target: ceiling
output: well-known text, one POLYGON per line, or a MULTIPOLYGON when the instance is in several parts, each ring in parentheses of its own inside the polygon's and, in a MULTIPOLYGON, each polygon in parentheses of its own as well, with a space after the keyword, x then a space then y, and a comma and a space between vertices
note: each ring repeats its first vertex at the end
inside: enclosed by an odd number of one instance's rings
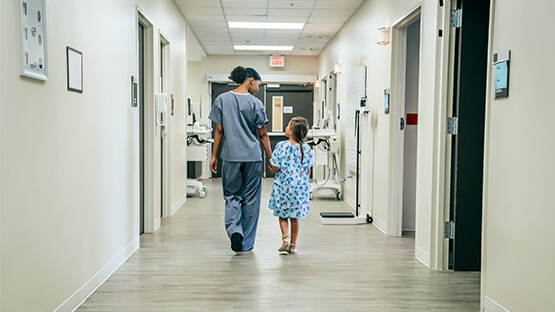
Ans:
POLYGON ((330 40, 352 16, 364 0, 216 0, 175 0, 195 36, 207 55, 318 55, 330 40), (238 22, 279 22, 306 23, 303 29, 299 30, 230 29, 227 25, 229 21, 238 22), (236 45, 275 45, 294 46, 293 51, 237 51, 232 47, 236 45))

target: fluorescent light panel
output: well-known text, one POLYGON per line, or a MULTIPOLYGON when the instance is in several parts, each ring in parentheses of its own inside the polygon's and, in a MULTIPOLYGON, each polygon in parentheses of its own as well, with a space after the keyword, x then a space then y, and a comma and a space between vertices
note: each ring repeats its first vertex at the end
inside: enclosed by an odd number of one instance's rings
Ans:
POLYGON ((228 22, 229 28, 257 29, 277 29, 296 30, 300 30, 304 28, 304 23, 282 23, 260 22, 228 22))
POLYGON ((280 46, 260 45, 234 45, 234 49, 237 50, 243 50, 264 51, 289 51, 293 50, 293 46, 280 46))

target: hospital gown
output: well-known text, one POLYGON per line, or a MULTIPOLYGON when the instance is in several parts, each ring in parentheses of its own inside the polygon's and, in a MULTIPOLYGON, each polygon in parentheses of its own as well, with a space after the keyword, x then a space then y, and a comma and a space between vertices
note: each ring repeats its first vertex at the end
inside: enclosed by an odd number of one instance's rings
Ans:
POLYGON ((269 208, 273 210, 274 216, 285 218, 304 218, 308 216, 310 199, 309 198, 310 189, 309 170, 313 165, 313 152, 309 145, 304 142, 304 159, 301 166, 301 157, 300 144, 293 145, 288 141, 282 141, 277 144, 275 148, 270 162, 275 166, 279 167, 280 169, 275 176, 269 203, 269 208))

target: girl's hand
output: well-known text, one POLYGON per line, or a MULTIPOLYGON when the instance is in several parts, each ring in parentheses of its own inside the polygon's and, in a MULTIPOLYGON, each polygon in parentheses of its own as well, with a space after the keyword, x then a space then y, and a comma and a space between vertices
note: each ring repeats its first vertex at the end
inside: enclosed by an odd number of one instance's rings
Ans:
POLYGON ((270 171, 273 174, 277 173, 280 169, 280 168, 275 166, 271 164, 270 163, 268 167, 270 171))

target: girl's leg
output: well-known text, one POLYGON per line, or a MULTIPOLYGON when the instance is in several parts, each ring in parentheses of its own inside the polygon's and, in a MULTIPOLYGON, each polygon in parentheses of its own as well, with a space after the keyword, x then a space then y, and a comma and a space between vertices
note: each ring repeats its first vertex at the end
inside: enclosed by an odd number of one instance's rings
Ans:
POLYGON ((282 252, 286 252, 289 250, 290 244, 290 240, 288 226, 288 220, 283 218, 279 218, 279 222, 282 235, 282 244, 278 251, 282 252))
POLYGON ((299 223, 297 218, 290 218, 291 226, 291 244, 296 244, 297 236, 298 238, 299 228, 299 223))
POLYGON ((279 218, 279 222, 282 235, 289 235, 288 224, 288 220, 283 218, 279 218))

